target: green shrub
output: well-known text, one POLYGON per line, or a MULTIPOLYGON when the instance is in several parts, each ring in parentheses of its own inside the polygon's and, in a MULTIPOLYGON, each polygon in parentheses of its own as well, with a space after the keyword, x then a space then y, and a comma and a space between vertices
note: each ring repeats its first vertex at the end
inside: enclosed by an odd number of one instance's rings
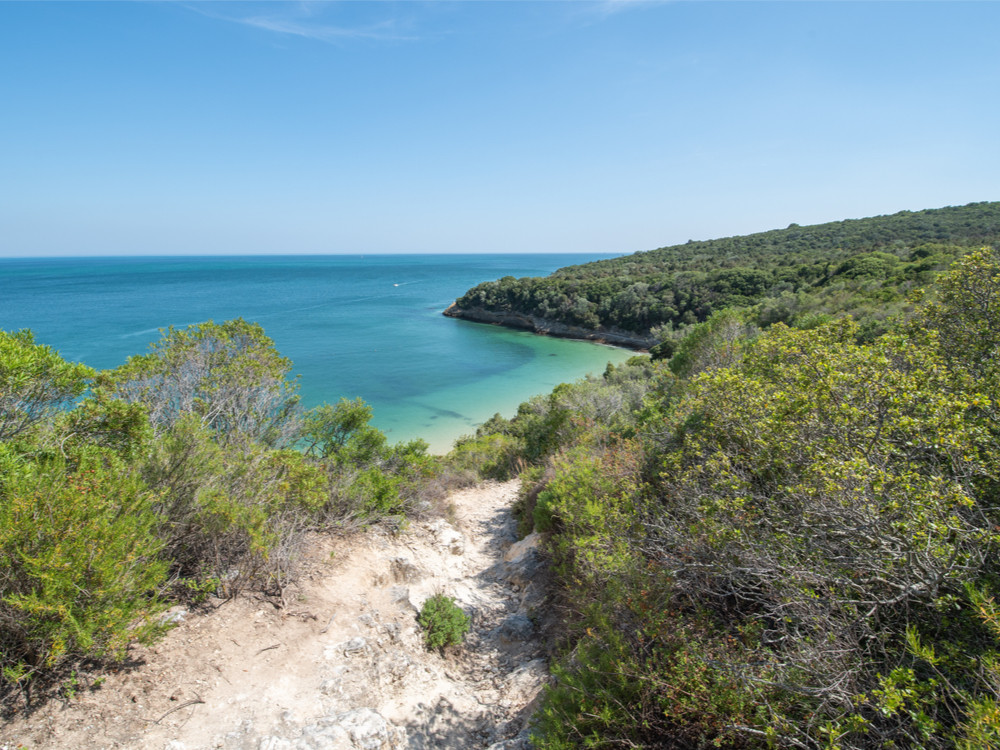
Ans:
POLYGON ((541 494, 552 477, 551 471, 547 471, 542 467, 530 467, 521 473, 521 481, 518 496, 511 507, 511 513, 517 522, 517 529, 518 537, 522 539, 527 536, 535 530, 534 514, 541 494))
POLYGON ((345 493, 352 507, 360 514, 361 518, 375 520, 381 517, 401 514, 404 509, 404 501, 399 491, 401 481, 399 477, 388 474, 378 467, 370 467, 358 473, 345 493))
POLYGON ((362 399, 342 399, 335 405, 325 404, 306 413, 301 434, 301 443, 307 453, 328 476, 327 499, 322 512, 326 522, 336 525, 377 522, 382 519, 397 519, 423 505, 423 490, 439 476, 439 461, 427 455, 428 443, 418 439, 395 445, 390 444, 385 433, 369 424, 371 409, 362 399))
POLYGON ((156 594, 166 575, 166 565, 158 559, 162 545, 153 533, 156 522, 150 493, 140 481, 104 455, 104 460, 89 458, 74 468, 61 459, 41 465, 25 461, 19 471, 6 472, 0 497, 0 666, 3 670, 3 682, 23 682, 40 673, 83 658, 119 658, 130 641, 152 635, 156 628, 150 618, 162 608, 156 594))
MULTIPOLYGON (((186 414, 160 436, 142 467, 145 480, 158 493, 156 508, 160 516, 157 534, 165 542, 164 557, 170 560, 172 577, 200 582, 215 578, 224 582, 219 592, 229 596, 248 586, 274 591, 289 572, 303 530, 315 524, 315 519, 324 511, 329 498, 327 472, 294 450, 277 450, 257 445, 244 446, 240 451, 219 444, 198 419, 186 414)), ((182 594, 190 584, 183 582, 177 591, 182 594)))
POLYGON ((459 645, 470 628, 470 618, 455 602, 453 598, 442 594, 436 594, 425 601, 418 618, 418 622, 425 630, 425 642, 428 649, 441 648, 451 645, 459 645))
POLYGON ((600 451, 585 446, 570 451, 554 462, 554 476, 538 495, 533 512, 534 530, 553 535, 548 543, 556 572, 569 577, 582 586, 594 586, 599 590, 635 560, 642 533, 635 495, 637 490, 635 456, 621 446, 600 451))
POLYGON ((474 472, 482 477, 504 481, 516 475, 523 462, 520 457, 522 451, 518 441, 512 436, 502 433, 486 434, 481 427, 476 437, 467 436, 458 440, 447 459, 454 469, 474 472))
POLYGON ((547 533, 553 531, 555 526, 555 521, 553 507, 557 500, 557 496, 553 492, 542 490, 537 494, 531 517, 531 525, 533 529, 543 533, 547 533))
POLYGON ((545 690, 539 712, 534 716, 533 744, 541 750, 610 747, 655 748, 745 748, 754 746, 733 726, 754 723, 761 691, 742 683, 737 673, 724 666, 736 657, 735 649, 704 621, 673 609, 665 592, 639 588, 645 576, 640 575, 627 586, 631 593, 624 601, 613 591, 591 606, 583 618, 584 633, 571 652, 553 664, 552 672, 557 680, 545 690))
POLYGON ((352 440, 356 442, 359 435, 371 429, 368 424, 372 415, 372 409, 360 397, 352 401, 342 397, 336 405, 325 403, 308 411, 303 417, 302 439, 308 453, 324 457, 338 457, 352 440))
POLYGON ((87 445, 108 449, 125 461, 138 461, 148 454, 152 444, 153 431, 144 406, 140 404, 130 404, 102 396, 85 398, 74 409, 66 412, 56 424, 58 433, 62 435, 62 450, 87 450, 87 445))

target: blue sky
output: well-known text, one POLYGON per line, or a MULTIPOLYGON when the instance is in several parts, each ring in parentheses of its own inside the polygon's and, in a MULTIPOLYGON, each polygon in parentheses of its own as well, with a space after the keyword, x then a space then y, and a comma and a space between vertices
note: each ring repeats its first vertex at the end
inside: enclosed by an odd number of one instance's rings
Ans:
POLYGON ((994 2, 470 2, 186 2, 38 3, 0 2, 0 256, 157 254, 461 252, 624 252, 785 226, 1000 199, 1000 3, 994 2))

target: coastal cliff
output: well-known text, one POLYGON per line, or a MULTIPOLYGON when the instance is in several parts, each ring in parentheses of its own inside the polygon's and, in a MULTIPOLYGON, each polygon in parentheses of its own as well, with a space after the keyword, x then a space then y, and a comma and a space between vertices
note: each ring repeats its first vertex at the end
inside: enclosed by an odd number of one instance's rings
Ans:
POLYGON ((566 338, 591 341, 640 350, 644 350, 656 345, 658 341, 654 336, 642 336, 634 332, 613 328, 588 329, 533 315, 508 311, 504 312, 491 311, 481 307, 472 307, 464 310, 454 303, 443 312, 444 316, 475 322, 492 324, 522 330, 527 330, 538 334, 566 338))

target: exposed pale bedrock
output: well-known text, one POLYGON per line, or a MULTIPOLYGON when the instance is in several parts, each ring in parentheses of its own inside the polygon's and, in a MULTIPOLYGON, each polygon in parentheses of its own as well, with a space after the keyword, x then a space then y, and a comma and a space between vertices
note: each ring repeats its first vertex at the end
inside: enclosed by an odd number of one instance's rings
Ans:
POLYGON ((613 328, 588 329, 533 315, 509 311, 505 312, 492 311, 481 307, 463 309, 453 304, 442 313, 446 316, 474 322, 485 323, 529 331, 539 334, 565 338, 585 340, 638 349, 647 349, 657 344, 658 340, 651 336, 643 336, 630 331, 613 328))

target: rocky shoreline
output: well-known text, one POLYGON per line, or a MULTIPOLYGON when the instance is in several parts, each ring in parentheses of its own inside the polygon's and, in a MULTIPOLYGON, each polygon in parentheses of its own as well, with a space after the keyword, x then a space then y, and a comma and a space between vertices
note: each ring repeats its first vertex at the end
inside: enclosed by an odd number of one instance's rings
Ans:
POLYGON ((442 313, 447 317, 529 331, 537 334, 565 338, 589 341, 645 351, 659 343, 655 337, 637 335, 636 333, 619 329, 588 329, 533 315, 514 312, 498 312, 479 307, 464 309, 453 303, 442 313))

